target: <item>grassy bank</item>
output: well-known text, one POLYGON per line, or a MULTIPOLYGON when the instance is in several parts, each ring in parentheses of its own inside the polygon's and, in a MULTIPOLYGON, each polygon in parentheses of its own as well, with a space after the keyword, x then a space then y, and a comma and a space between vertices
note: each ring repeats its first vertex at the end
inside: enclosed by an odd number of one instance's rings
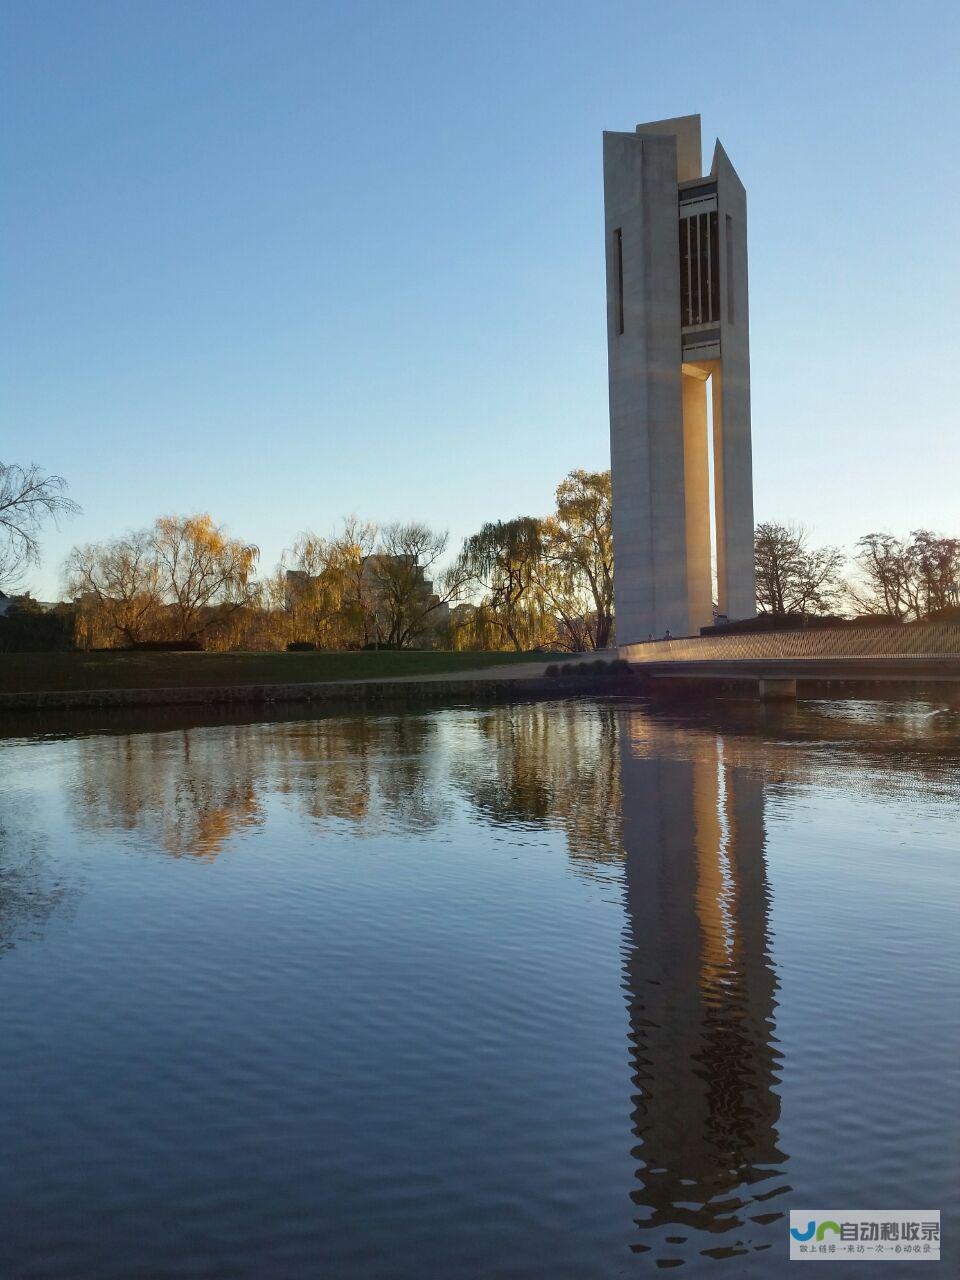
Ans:
POLYGON ((403 651, 262 653, 177 653, 108 651, 91 653, 46 653, 0 654, 0 693, 113 689, 175 688, 345 681, 364 679, 381 680, 399 676, 455 674, 501 665, 527 661, 544 662, 558 655, 491 652, 403 651))

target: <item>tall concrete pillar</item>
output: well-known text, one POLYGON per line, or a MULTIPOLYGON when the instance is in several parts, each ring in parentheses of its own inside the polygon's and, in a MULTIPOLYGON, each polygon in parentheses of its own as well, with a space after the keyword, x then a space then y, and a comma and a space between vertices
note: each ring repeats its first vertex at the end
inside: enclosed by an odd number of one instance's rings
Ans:
POLYGON ((749 324, 745 190, 723 149, 717 141, 712 171, 717 180, 719 245, 721 265, 721 357, 713 393, 715 503, 717 523, 718 611, 735 620, 756 614, 750 389, 749 324))
POLYGON ((717 606, 732 619, 755 614, 746 252, 746 202, 744 189, 718 142, 710 175, 702 176, 699 115, 639 125, 635 133, 604 133, 604 158, 608 347, 617 635, 622 645, 664 635, 689 635, 713 619, 712 551, 718 565, 717 606), (715 530, 710 525, 706 379, 713 378, 715 530))
POLYGON ((707 376, 697 370, 682 376, 682 388, 685 509, 686 519, 686 561, 688 600, 688 629, 694 631, 712 622, 712 562, 709 449, 707 411, 707 376))

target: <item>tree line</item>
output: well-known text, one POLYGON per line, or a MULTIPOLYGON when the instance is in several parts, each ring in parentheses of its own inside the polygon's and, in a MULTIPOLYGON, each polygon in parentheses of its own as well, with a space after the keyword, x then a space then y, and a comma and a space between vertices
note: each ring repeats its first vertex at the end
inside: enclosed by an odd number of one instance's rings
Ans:
POLYGON ((835 546, 811 546, 808 533, 802 526, 761 522, 754 533, 758 613, 772 615, 820 615, 861 616, 901 622, 937 618, 960 617, 960 538, 943 536, 926 529, 913 530, 906 539, 886 532, 868 532, 857 541, 852 557, 835 546))
POLYGON ((200 642, 211 648, 278 648, 293 645, 333 649, 428 647, 525 650, 537 647, 575 651, 607 647, 613 635, 613 590, 610 475, 572 471, 557 488, 555 510, 549 515, 486 523, 450 557, 448 534, 418 522, 379 525, 352 515, 328 536, 305 530, 273 571, 258 577, 259 548, 230 534, 207 514, 159 517, 150 528, 73 549, 64 570, 65 590, 77 609, 79 643, 92 647, 131 646, 155 641, 200 642))
MULTIPOLYGON (((446 533, 419 522, 378 524, 352 516, 327 536, 304 530, 270 573, 258 574, 260 554, 256 544, 233 536, 207 513, 158 517, 150 527, 72 549, 64 568, 64 588, 71 603, 69 616, 34 627, 85 647, 126 647, 153 642, 194 643, 210 648, 278 649, 291 645, 335 649, 422 647, 578 651, 603 649, 615 642, 611 473, 574 470, 559 484, 551 514, 488 522, 452 551, 446 533)), ((864 534, 850 556, 837 547, 813 545, 804 527, 766 521, 756 527, 757 612, 768 615, 865 615, 903 621, 960 614, 960 540, 919 528, 903 539, 888 533, 864 534)), ((39 469, 0 465, 0 589, 8 588, 38 559, 42 523, 77 513, 62 478, 39 469)))

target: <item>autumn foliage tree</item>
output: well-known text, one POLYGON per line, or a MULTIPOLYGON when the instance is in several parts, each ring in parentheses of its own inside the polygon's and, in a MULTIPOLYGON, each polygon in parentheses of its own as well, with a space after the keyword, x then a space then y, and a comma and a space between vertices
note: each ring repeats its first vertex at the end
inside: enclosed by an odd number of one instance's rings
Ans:
POLYGON ((258 547, 227 536, 223 527, 215 524, 209 514, 159 517, 153 528, 152 547, 157 567, 161 599, 167 604, 174 638, 184 640, 197 638, 212 625, 250 602, 253 594, 253 574, 259 555, 258 547))
POLYGON ((106 643, 116 636, 129 646, 150 637, 157 631, 161 615, 161 600, 159 568, 154 552, 152 537, 150 531, 137 531, 108 542, 75 547, 70 554, 66 567, 67 589, 83 606, 91 644, 106 643))
POLYGON ((577 651, 606 648, 613 640, 613 561, 611 473, 574 470, 557 486, 555 512, 544 518, 525 516, 506 521, 489 522, 465 542, 457 564, 461 591, 474 598, 477 610, 472 620, 475 629, 498 633, 500 642, 514 648, 551 647, 577 651))
POLYGON ((255 599, 253 575, 259 552, 256 547, 232 538, 206 514, 159 517, 151 529, 135 532, 109 542, 73 548, 66 565, 67 588, 86 614, 89 635, 95 639, 131 644, 154 639, 195 640, 224 623, 255 599))

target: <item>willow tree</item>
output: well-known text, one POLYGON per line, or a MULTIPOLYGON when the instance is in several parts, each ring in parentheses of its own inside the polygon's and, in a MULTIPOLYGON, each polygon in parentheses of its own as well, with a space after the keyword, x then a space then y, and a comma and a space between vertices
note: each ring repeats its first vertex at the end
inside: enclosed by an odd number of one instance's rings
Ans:
POLYGON ((513 520, 490 522, 466 540, 453 571, 457 576, 460 590, 483 592, 484 601, 506 640, 518 651, 538 640, 537 631, 543 632, 544 610, 538 575, 544 547, 541 521, 532 517, 518 517, 513 520))

